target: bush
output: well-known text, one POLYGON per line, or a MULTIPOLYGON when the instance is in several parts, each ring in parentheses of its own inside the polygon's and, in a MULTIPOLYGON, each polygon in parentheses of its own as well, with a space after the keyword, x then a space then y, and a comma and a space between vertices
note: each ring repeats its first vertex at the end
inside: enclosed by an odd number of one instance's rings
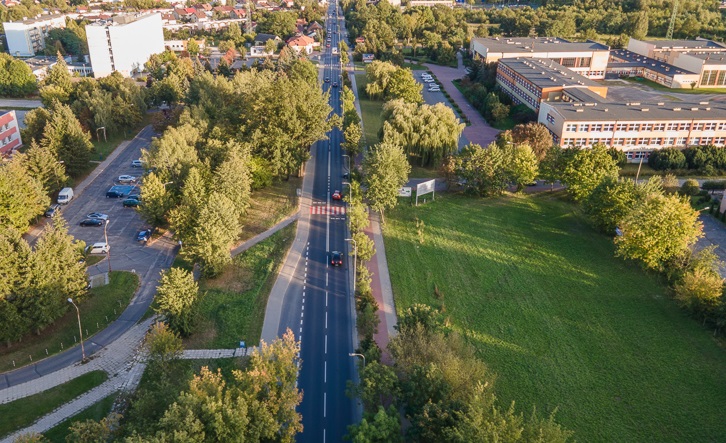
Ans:
POLYGON ((694 179, 687 179, 683 184, 680 189, 680 194, 688 196, 693 196, 699 193, 700 189, 699 183, 694 179))
POLYGON ((608 152, 613 159, 620 166, 624 165, 627 161, 627 159, 626 154, 622 151, 618 149, 613 147, 608 149, 608 152))
POLYGON ((704 182, 701 186, 702 189, 707 192, 710 191, 711 195, 715 190, 726 190, 726 180, 709 180, 704 182))
POLYGON ((686 161, 686 157, 683 152, 675 148, 665 148, 651 153, 648 160, 649 166, 656 170, 673 170, 686 168, 687 163, 686 161))
POLYGON ((715 175, 716 169, 726 169, 726 150, 710 145, 705 146, 694 146, 687 148, 683 151, 687 162, 688 168, 691 169, 703 170, 708 175, 715 175))

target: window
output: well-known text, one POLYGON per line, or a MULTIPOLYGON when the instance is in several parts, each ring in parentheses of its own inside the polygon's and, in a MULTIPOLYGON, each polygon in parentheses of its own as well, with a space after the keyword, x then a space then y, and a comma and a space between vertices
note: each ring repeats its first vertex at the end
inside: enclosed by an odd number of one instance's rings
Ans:
POLYGON ((722 123, 724 122, 720 123, 719 123, 717 128, 718 130, 722 130, 726 129, 726 123, 722 123))
POLYGON ((586 144, 587 140, 586 138, 579 138, 575 139, 575 145, 578 146, 583 146, 586 144))
POLYGON ((588 132, 588 124, 580 124, 578 127, 578 131, 583 132, 588 132))
POLYGON ((673 146, 675 142, 675 138, 674 137, 670 137, 666 139, 666 146, 673 146))
POLYGON ((628 124, 626 130, 629 131, 637 131, 639 125, 635 124, 628 124))
POLYGON ((641 130, 644 131, 652 131, 653 129, 653 125, 651 124, 645 124, 641 126, 641 130))
POLYGON ((613 123, 608 123, 610 124, 604 124, 603 127, 603 131, 607 131, 608 132, 613 131, 614 125, 613 123))
POLYGON ((715 138, 713 143, 715 144, 713 145, 724 145, 726 138, 724 137, 717 137, 719 138, 715 138))
POLYGON ((627 126, 628 125, 620 123, 616 125, 616 131, 622 131, 626 130, 627 126))
POLYGON ((702 123, 694 123, 692 129, 693 130, 699 131, 703 130, 704 126, 704 124, 702 123))
POLYGON ((551 123, 549 124, 554 124, 555 122, 555 118, 549 112, 546 117, 547 122, 551 123))
POLYGON ((575 124, 567 124, 565 130, 571 132, 575 132, 577 129, 577 125, 575 124))
POLYGON ((705 123, 704 126, 704 130, 709 131, 715 130, 716 128, 716 123, 712 123, 714 122, 710 123, 705 123))
POLYGON ((592 125, 592 131, 596 131, 598 132, 602 131, 602 129, 603 125, 601 124, 594 124, 596 125, 592 125))
POLYGON ((676 142, 676 146, 684 146, 686 143, 686 138, 684 137, 678 137, 676 142))
POLYGON ((626 138, 624 142, 625 145, 627 146, 631 146, 635 144, 636 139, 634 138, 626 138))
POLYGON ((678 126, 678 124, 676 123, 668 123, 667 125, 667 129, 668 131, 672 131, 677 130, 678 126))
POLYGON ((566 67, 575 67, 576 63, 576 59, 574 58, 563 58, 561 64, 566 67))
POLYGON ((664 131, 665 129, 665 123, 662 123, 658 124, 654 124, 653 126, 653 130, 656 131, 664 131))

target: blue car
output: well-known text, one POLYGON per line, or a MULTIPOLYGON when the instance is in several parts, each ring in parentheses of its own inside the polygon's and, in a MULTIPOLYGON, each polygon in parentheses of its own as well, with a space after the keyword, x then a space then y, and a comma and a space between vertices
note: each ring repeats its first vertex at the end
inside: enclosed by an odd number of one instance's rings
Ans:
POLYGON ((145 229, 147 230, 142 230, 138 232, 136 237, 136 241, 144 243, 148 242, 151 237, 152 233, 152 229, 145 229))

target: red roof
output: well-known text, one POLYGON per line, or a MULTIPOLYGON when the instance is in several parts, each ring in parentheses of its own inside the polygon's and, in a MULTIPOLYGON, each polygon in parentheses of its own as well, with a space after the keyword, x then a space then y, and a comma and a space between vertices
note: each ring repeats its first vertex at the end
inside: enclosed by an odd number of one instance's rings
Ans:
POLYGON ((289 46, 305 47, 306 46, 311 45, 314 43, 314 39, 304 35, 300 36, 298 36, 290 38, 287 42, 289 46))

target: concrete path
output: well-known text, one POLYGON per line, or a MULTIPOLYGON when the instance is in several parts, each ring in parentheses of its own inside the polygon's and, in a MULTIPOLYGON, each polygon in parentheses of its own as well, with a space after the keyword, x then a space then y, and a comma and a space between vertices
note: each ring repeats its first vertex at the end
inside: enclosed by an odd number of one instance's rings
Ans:
POLYGON ((234 257, 247 250, 253 246, 268 238, 277 232, 299 219, 300 210, 299 210, 292 215, 284 219, 269 229, 235 247, 231 251, 231 256, 234 257))
POLYGON ((24 99, 0 99, 0 109, 28 108, 37 108, 43 106, 40 100, 24 99))
POLYGON ((189 350, 184 350, 180 358, 183 359, 205 359, 228 358, 241 357, 251 355, 259 348, 255 347, 248 347, 246 348, 224 349, 211 349, 189 350))
POLYGON ((696 245, 696 249, 702 249, 712 245, 716 246, 714 252, 723 263, 719 270, 722 277, 726 278, 726 224, 716 219, 711 214, 702 214, 699 218, 703 223, 703 229, 704 237, 701 238, 696 245))

